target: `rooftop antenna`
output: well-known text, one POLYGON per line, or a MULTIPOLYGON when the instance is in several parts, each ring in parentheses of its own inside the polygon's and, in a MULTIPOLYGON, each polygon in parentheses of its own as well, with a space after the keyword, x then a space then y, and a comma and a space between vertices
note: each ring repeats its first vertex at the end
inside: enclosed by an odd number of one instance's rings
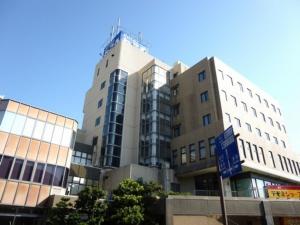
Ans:
POLYGON ((119 33, 121 24, 121 20, 119 16, 118 20, 117 29, 117 33, 119 33))

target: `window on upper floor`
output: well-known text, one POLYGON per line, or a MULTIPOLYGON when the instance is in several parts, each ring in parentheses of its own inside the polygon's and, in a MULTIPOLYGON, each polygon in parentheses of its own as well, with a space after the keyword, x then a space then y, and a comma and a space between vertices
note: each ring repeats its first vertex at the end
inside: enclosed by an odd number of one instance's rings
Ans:
POLYGON ((261 130, 258 128, 256 128, 256 132, 259 137, 263 136, 261 134, 261 130))
POLYGON ((100 108, 102 106, 103 100, 104 99, 100 99, 98 102, 98 108, 100 108))
POLYGON ((234 120, 235 118, 235 123, 237 127, 241 127, 241 124, 240 119, 235 117, 234 120))
POLYGON ((173 74, 173 78, 176 78, 178 76, 178 72, 177 72, 173 74))
POLYGON ((276 144, 278 144, 278 140, 277 137, 273 136, 274 142, 276 144))
POLYGON ((227 96, 227 94, 225 90, 222 90, 223 96, 226 101, 228 101, 227 96))
POLYGON ((255 108, 253 107, 251 107, 252 112, 255 117, 257 117, 257 113, 255 108))
POLYGON ((210 124, 211 122, 211 114, 207 114, 202 117, 202 122, 203 126, 206 126, 210 124))
POLYGON ((100 123, 101 117, 97 117, 95 121, 95 126, 98 126, 100 123))
POLYGON ((266 122, 266 119, 264 113, 260 112, 261 117, 264 122, 266 122))
POLYGON ((173 127, 173 137, 177 137, 181 135, 181 125, 180 124, 173 127))
POLYGON ((237 81, 240 91, 243 92, 244 91, 242 83, 238 82, 237 81))
POLYGON ((274 104, 271 104, 272 106, 273 111, 276 113, 276 108, 274 104))
POLYGON ((281 126, 279 122, 277 121, 276 120, 277 127, 280 131, 281 130, 281 126))
POLYGON ((267 100, 265 98, 264 101, 265 105, 268 109, 269 108, 269 104, 267 100))
POLYGON ((257 101, 260 103, 261 103, 261 98, 259 94, 256 94, 257 101))
POLYGON ((177 96, 179 92, 179 85, 178 84, 176 85, 171 88, 171 92, 172 96, 177 96))
POLYGON ((181 164, 186 164, 187 162, 186 147, 184 146, 182 147, 181 147, 180 151, 181 149, 181 164))
POLYGON ((282 146, 283 148, 287 148, 286 147, 285 141, 281 140, 282 146))
POLYGON ((225 118, 228 123, 231 123, 231 118, 229 113, 225 113, 225 118))
POLYGON ((286 129, 284 125, 282 125, 282 127, 285 133, 286 133, 286 129))
POLYGON ((250 124, 249 123, 245 123, 248 131, 251 132, 252 132, 252 128, 250 124))
POLYGON ((248 112, 247 104, 246 103, 242 101, 241 103, 242 103, 244 111, 247 112, 248 112))
POLYGON ((208 91, 204 91, 206 92, 202 92, 200 95, 201 103, 209 101, 208 100, 208 91))
POLYGON ((195 162, 196 158, 196 153, 195 144, 190 144, 189 146, 189 150, 190 162, 195 162))
POLYGON ((105 87, 106 81, 104 81, 101 83, 100 90, 101 90, 105 87))
POLYGON ((266 164, 266 162, 263 148, 261 147, 259 147, 261 156, 263 160, 264 164, 265 166, 266 164))
POLYGON ((222 70, 218 70, 218 74, 220 75, 223 80, 224 80, 224 75, 222 70))
POLYGON ((206 151, 205 142, 206 141, 202 140, 198 142, 199 146, 199 159, 205 159, 206 157, 206 151))
POLYGON ((204 69, 203 71, 201 71, 198 75, 198 81, 200 82, 206 79, 206 73, 204 69))
POLYGON ((211 137, 208 139, 209 145, 210 156, 214 156, 215 154, 215 137, 211 137))
POLYGON ((248 93, 251 98, 253 97, 252 90, 248 88, 247 89, 248 93))
POLYGON ((180 103, 177 104, 173 106, 172 107, 172 112, 174 117, 178 116, 180 112, 180 103))
POLYGON ((273 121, 271 117, 268 117, 270 125, 274 126, 274 125, 273 121))
POLYGON ((273 154, 270 150, 269 153, 269 155, 272 162, 274 168, 276 168, 275 162, 274 159, 273 154))
POLYGON ((282 156, 285 166, 285 167, 287 171, 288 172, 289 172, 289 168, 287 162, 286 157, 282 156))
POLYGON ((233 80, 231 76, 230 75, 226 75, 228 79, 228 80, 233 87, 233 80))
POLYGON ((277 110, 280 116, 282 115, 281 112, 280 108, 277 108, 277 110))
POLYGON ((231 98, 233 103, 237 108, 237 100, 235 96, 231 95, 231 98))
POLYGON ((278 154, 278 156, 281 166, 281 167, 284 172, 284 167, 281 155, 278 154))
POLYGON ((269 142, 270 140, 270 134, 266 132, 265 133, 266 138, 269 142))

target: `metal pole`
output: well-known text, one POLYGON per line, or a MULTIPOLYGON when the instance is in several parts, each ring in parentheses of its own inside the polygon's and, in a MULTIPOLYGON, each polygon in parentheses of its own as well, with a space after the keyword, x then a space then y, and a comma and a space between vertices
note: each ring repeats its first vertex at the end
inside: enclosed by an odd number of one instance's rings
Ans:
POLYGON ((220 196, 220 201, 222 213, 223 223, 224 225, 228 225, 227 214, 226 210, 226 206, 224 196, 224 190, 223 185, 222 178, 219 167, 218 159, 218 155, 216 153, 215 155, 216 161, 217 173, 219 186, 220 196))

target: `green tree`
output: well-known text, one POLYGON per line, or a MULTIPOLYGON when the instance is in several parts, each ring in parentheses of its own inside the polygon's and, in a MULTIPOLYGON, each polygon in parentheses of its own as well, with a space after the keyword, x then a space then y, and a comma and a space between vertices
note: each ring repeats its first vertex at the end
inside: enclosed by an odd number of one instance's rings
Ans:
POLYGON ((87 187, 78 194, 78 199, 76 200, 74 205, 68 201, 71 199, 63 197, 56 205, 56 207, 51 208, 48 217, 47 224, 50 225, 101 225, 103 222, 107 207, 106 194, 103 190, 94 188, 87 187))
POLYGON ((113 191, 112 196, 112 200, 108 212, 108 220, 109 224, 130 225, 137 225, 141 224, 144 220, 144 209, 142 200, 143 196, 144 187, 138 182, 131 179, 126 179, 121 182, 116 190, 113 191))

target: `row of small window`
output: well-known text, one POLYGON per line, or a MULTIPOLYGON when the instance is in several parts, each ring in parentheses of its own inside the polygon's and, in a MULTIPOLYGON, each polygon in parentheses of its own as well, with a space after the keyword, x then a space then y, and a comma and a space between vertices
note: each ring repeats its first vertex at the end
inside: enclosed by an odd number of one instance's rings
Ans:
MULTIPOLYGON (((277 127, 280 131, 283 130, 286 134, 286 129, 284 125, 281 125, 277 120, 276 123, 277 127)), ((231 95, 231 98, 233 103, 237 108, 238 106, 237 100, 235 96, 231 95)), ((267 121, 266 117, 264 113, 260 112, 260 116, 263 122, 267 123, 267 121)), ((248 107, 246 103, 242 101, 241 102, 241 103, 245 112, 248 112, 248 107)), ((258 115, 256 109, 253 107, 251 107, 251 110, 254 117, 258 117, 258 115)), ((269 124, 274 127, 274 123, 272 118, 268 116, 269 124)), ((227 102, 228 100, 226 91, 222 90, 224 97, 226 100, 227 102)))
MULTIPOLYGON (((281 110, 273 104, 271 104, 272 108, 275 113, 278 112, 280 116, 281 114, 281 110)), ((226 75, 227 78, 231 85, 234 86, 233 78, 230 75, 226 75)), ((241 82, 237 82, 238 86, 239 86, 239 90, 242 92, 244 92, 244 88, 242 83, 241 82)), ((251 89, 249 88, 247 88, 247 91, 250 97, 253 98, 253 94, 251 89)), ((262 103, 262 100, 259 94, 255 94, 256 97, 258 102, 261 103, 262 103)), ((264 103, 267 108, 269 108, 269 104, 268 100, 264 99, 263 98, 264 103)), ((225 80, 225 78, 223 72, 224 71, 219 70, 218 71, 221 75, 222 79, 225 80)))
POLYGON ((92 155, 84 152, 77 151, 73 151, 72 158, 72 162, 75 163, 85 165, 91 166, 92 164, 92 155))
POLYGON ((76 195, 82 190, 86 187, 98 187, 99 185, 99 181, 97 180, 88 179, 80 177, 73 176, 69 176, 68 178, 67 193, 67 194, 76 195))
POLYGON ((0 155, 0 159, 1 163, 0 166, 0 178, 7 179, 21 180, 30 182, 41 183, 41 184, 57 186, 65 188, 68 174, 68 169, 64 167, 48 164, 40 163, 32 161, 20 159, 4 155, 0 155))
MULTIPOLYGON (((255 156, 257 163, 263 162, 265 166, 266 165, 267 165, 263 148, 249 142, 242 139, 239 139, 239 148, 242 149, 244 157, 252 160, 253 161, 255 156)), ((300 165, 298 162, 285 157, 278 154, 278 158, 280 162, 282 170, 285 171, 290 172, 293 174, 300 175, 300 165)), ((272 165, 276 169, 276 165, 274 157, 272 151, 268 151, 269 157, 271 159, 272 165)))
POLYGON ((40 140, 47 142, 72 148, 75 137, 75 133, 72 129, 52 124, 48 122, 44 122, 39 120, 30 118, 25 116, 10 112, 6 111, 0 111, 0 130, 6 132, 18 135, 22 135, 31 138, 31 137, 40 140))
MULTIPOLYGON (((180 150, 180 163, 183 165, 187 163, 188 160, 191 164, 192 163, 196 161, 196 146, 193 142, 193 144, 188 145, 188 155, 187 152, 187 147, 185 146, 181 147, 180 150)), ((198 142, 198 154, 199 160, 205 159, 207 156, 206 145, 204 140, 202 140, 198 142)), ((208 147, 210 156, 211 157, 215 155, 215 139, 216 138, 212 137, 208 139, 209 149, 208 147)), ((176 166, 177 162, 177 156, 178 152, 177 150, 173 150, 172 153, 172 162, 173 166, 176 166)))
MULTIPOLYGON (((238 127, 242 127, 242 125, 240 119, 236 117, 234 117, 235 125, 238 127)), ((232 123, 232 121, 231 117, 229 113, 225 113, 226 119, 228 123, 232 123)), ((252 126, 248 123, 246 121, 245 125, 248 131, 251 132, 252 132, 252 126)), ((255 127, 256 133, 259 137, 262 137, 262 133, 260 129, 255 127)), ((265 132, 265 136, 266 140, 271 141, 271 138, 269 133, 265 132)), ((279 143, 278 138, 275 136, 273 136, 273 142, 278 145, 279 143)), ((286 148, 286 144, 285 141, 281 140, 282 147, 286 148)))

